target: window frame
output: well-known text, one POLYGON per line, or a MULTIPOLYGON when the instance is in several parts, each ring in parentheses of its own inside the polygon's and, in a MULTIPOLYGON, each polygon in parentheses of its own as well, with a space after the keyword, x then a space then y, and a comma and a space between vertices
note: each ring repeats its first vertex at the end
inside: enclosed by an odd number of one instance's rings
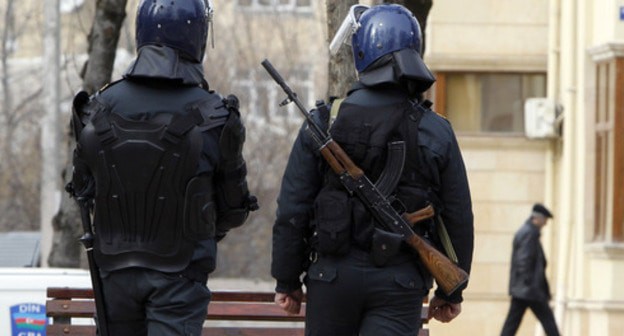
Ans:
MULTIPOLYGON (((481 71, 477 70, 473 71, 469 70, 464 71, 460 70, 454 70, 450 71, 439 71, 435 72, 436 81, 434 85, 433 96, 434 110, 441 115, 447 118, 449 117, 448 112, 447 100, 448 96, 448 75, 469 74, 479 75, 488 74, 514 74, 522 76, 525 75, 543 75, 546 84, 548 74, 544 71, 481 71)), ((515 137, 524 137, 526 131, 519 132, 517 131, 485 131, 481 130, 471 131, 458 131, 456 132, 461 135, 515 137)), ((544 91, 544 96, 547 94, 544 91)))
MULTIPOLYGON (((590 149, 594 153, 593 172, 594 183, 593 188, 594 199, 593 210, 593 221, 590 234, 590 241, 596 243, 624 243, 624 56, 611 52, 605 56, 601 54, 606 50, 601 50, 594 55, 595 90, 594 94, 595 100, 592 113, 592 145, 590 149)), ((610 50, 609 46, 603 49, 610 50)))

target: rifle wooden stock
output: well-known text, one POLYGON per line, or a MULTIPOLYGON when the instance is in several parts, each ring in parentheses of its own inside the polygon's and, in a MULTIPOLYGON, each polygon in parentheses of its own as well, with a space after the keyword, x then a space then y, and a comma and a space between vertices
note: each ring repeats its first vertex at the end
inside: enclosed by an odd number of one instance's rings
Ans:
POLYGON ((414 233, 413 235, 405 238, 405 242, 418 253, 422 262, 432 275, 438 285, 447 295, 452 293, 468 281, 468 275, 464 270, 460 268, 442 253, 428 243, 421 237, 414 233))

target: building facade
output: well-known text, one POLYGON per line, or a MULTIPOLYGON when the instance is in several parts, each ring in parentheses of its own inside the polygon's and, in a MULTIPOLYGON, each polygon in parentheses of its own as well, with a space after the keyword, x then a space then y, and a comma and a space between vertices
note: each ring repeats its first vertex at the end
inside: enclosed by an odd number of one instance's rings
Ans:
MULTIPOLYGON (((533 202, 542 202, 555 211, 555 219, 544 229, 542 240, 548 260, 547 275, 553 295, 552 303, 560 330, 565 335, 618 335, 624 326, 624 291, 617 283, 624 275, 624 110, 623 101, 624 1, 611 0, 595 1, 554 0, 546 1, 507 1, 479 0, 466 3, 449 0, 436 0, 429 16, 427 61, 438 77, 434 95, 435 109, 448 116, 457 132, 468 170, 473 194, 476 236, 475 262, 462 316, 448 326, 432 322, 431 327, 435 335, 455 335, 461 333, 480 335, 499 335, 509 304, 507 291, 513 233, 527 217, 533 202), (547 107, 538 115, 547 119, 549 131, 534 137, 535 120, 525 117, 531 112, 524 106, 528 98, 536 98, 547 107)), ((528 311, 518 335, 540 335, 542 327, 528 311)))

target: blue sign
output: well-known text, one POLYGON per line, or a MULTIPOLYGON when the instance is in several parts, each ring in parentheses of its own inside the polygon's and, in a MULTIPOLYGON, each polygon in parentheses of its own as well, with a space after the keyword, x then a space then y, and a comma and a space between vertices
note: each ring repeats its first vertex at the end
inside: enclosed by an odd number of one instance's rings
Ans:
POLYGON ((619 9, 619 17, 620 21, 624 21, 624 6, 621 6, 619 9))
POLYGON ((22 303, 10 307, 12 336, 45 336, 46 332, 45 330, 47 322, 45 309, 45 305, 34 303, 22 303))

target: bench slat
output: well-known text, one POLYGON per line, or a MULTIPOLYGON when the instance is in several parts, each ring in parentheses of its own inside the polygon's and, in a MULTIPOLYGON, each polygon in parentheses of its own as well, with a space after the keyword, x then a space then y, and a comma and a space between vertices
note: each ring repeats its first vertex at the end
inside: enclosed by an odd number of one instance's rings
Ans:
POLYGON ((94 301, 86 300, 48 300, 46 303, 46 316, 54 318, 63 317, 67 317, 90 318, 94 316, 95 312, 95 308, 94 301))
MULTIPOLYGON (((250 302, 248 301, 259 302, 274 302, 274 293, 266 292, 236 291, 216 291, 212 293, 211 301, 250 302)), ((47 288, 47 297, 57 299, 93 299, 93 292, 91 288, 79 288, 57 287, 47 288)))
MULTIPOLYGON (((215 302, 211 302, 208 307, 207 320, 248 321, 285 321, 300 322, 304 321, 304 315, 289 316, 281 308, 271 303, 249 303, 215 302)), ((47 316, 52 318, 67 317, 90 318, 94 316, 95 312, 95 307, 92 300, 66 300, 56 299, 46 301, 46 306, 47 316)), ((305 312, 305 304, 302 311, 305 312)))
MULTIPOLYGON (((244 329, 233 327, 204 327, 202 331, 202 336, 304 336, 304 329, 290 328, 267 328, 245 327, 244 329)), ((49 325, 46 330, 46 336, 95 336, 95 326, 81 325, 49 325)), ((429 336, 429 329, 420 329, 418 336, 429 336)))
POLYGON ((304 321, 305 303, 302 307, 302 315, 288 315, 279 307, 272 303, 238 303, 216 302, 211 302, 208 306, 208 320, 238 320, 257 321, 261 320, 268 321, 289 321, 300 322, 304 321))
POLYGON ((96 330, 95 326, 91 325, 80 325, 58 324, 51 324, 46 327, 46 335, 49 336, 94 336, 96 330))
POLYGON ((272 328, 250 327, 245 327, 244 329, 233 327, 204 327, 202 331, 202 336, 304 336, 304 329, 300 328, 272 328))
MULTIPOLYGON (((233 327, 204 327, 202 330, 202 336, 303 336, 305 331, 301 328, 251 327, 245 327, 244 329, 233 327)), ((51 336, 94 336, 96 331, 95 326, 91 325, 49 325, 46 330, 46 335, 51 336)))

